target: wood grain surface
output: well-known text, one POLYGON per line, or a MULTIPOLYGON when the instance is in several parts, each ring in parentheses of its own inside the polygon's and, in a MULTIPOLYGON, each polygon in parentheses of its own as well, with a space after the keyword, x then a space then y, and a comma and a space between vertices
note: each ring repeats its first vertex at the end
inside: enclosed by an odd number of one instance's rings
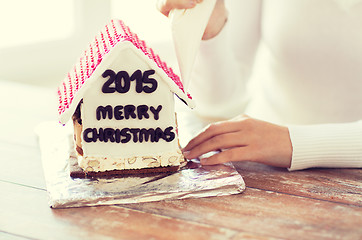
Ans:
POLYGON ((0 239, 188 239, 357 239, 362 239, 362 169, 314 169, 291 172, 285 169, 271 167, 254 163, 235 163, 237 170, 244 178, 247 188, 242 194, 227 196, 196 199, 174 200, 137 204, 61 209, 54 210, 49 207, 38 145, 34 129, 40 122, 56 119, 55 90, 0 81, 0 105, 2 114, 0 128, 0 151, 3 155, 0 159, 0 187, 1 191, 0 204, 0 239))

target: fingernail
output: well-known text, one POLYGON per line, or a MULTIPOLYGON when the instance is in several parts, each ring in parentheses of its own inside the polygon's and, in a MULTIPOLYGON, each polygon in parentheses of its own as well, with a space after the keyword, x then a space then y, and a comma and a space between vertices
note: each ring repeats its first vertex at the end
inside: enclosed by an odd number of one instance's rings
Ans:
POLYGON ((186 151, 184 152, 183 153, 184 157, 188 158, 189 154, 190 156, 190 151, 186 151))
POLYGON ((208 158, 199 158, 201 165, 207 165, 207 162, 208 158))

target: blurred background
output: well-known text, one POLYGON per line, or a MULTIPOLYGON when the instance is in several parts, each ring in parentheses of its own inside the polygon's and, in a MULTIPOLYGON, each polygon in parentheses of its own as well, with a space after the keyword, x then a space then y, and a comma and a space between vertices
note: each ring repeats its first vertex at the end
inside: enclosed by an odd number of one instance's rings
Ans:
POLYGON ((118 18, 122 20, 151 47, 176 71, 178 70, 176 64, 169 23, 168 19, 156 10, 156 0, 10 0, 0 0, 0 80, 13 81, 48 87, 56 87, 75 63, 88 44, 103 26, 112 18, 118 18))

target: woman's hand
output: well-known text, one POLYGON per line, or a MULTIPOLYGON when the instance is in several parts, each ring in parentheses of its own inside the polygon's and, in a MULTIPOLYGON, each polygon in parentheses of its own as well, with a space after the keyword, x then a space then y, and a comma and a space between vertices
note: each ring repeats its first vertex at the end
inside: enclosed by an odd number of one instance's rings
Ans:
POLYGON ((170 11, 173 9, 189 9, 195 7, 197 3, 202 2, 202 0, 158 0, 157 3, 157 7, 160 12, 166 16, 168 16, 170 11))
MULTIPOLYGON (((223 28, 226 22, 228 17, 228 13, 225 7, 224 0, 217 0, 213 11, 210 17, 210 19, 206 27, 204 34, 202 38, 203 40, 207 40, 212 38, 216 36, 223 28)), ((194 8, 197 4, 202 2, 204 0, 157 0, 157 7, 160 12, 166 16, 168 16, 170 11, 173 9, 189 9, 194 8)))
POLYGON ((215 123, 210 125, 187 144, 183 150, 186 158, 191 159, 200 157, 201 165, 212 165, 232 161, 250 161, 262 163, 273 166, 280 167, 290 167, 292 154, 292 146, 288 128, 281 126, 258 120, 242 115, 242 116, 226 121, 215 123), (221 151, 209 157, 203 158, 202 155, 212 151, 221 151))

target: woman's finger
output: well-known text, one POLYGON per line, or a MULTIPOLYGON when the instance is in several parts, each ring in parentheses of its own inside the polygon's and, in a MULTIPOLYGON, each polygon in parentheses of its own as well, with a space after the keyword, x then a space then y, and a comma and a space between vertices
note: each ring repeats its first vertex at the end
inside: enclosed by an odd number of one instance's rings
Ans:
POLYGON ((157 7, 158 9, 163 15, 168 16, 170 11, 174 9, 188 9, 193 8, 195 7, 197 3, 201 3, 203 1, 201 0, 158 0, 157 3, 157 7))
POLYGON ((217 151, 220 149, 225 149, 237 147, 245 145, 243 139, 243 135, 238 132, 233 132, 229 133, 221 134, 208 139, 192 148, 190 151, 184 152, 185 157, 189 159, 197 158, 198 157, 202 155, 213 151, 217 151))
POLYGON ((202 165, 211 165, 220 164, 228 162, 239 161, 251 161, 253 158, 253 151, 250 150, 250 147, 246 146, 244 147, 239 147, 225 150, 215 154, 207 158, 200 158, 200 161, 202 165))
POLYGON ((221 122, 213 124, 210 125, 206 128, 188 143, 183 150, 185 152, 192 150, 193 148, 209 139, 214 137, 218 135, 235 132, 241 130, 241 124, 240 122, 228 121, 224 121, 226 122, 221 122))

